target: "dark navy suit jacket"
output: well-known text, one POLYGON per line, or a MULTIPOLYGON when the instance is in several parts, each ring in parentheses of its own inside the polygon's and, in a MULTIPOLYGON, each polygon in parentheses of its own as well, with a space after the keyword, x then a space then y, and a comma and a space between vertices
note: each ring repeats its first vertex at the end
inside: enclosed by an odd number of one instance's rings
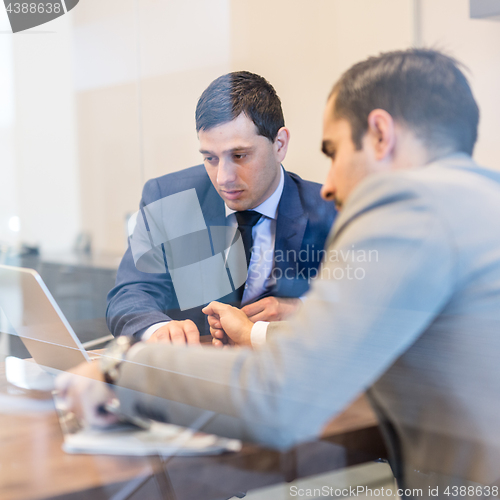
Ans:
MULTIPOLYGON (((285 171, 284 189, 278 207, 275 244, 275 268, 276 283, 254 300, 256 301, 266 296, 287 297, 300 297, 308 290, 311 278, 320 264, 321 253, 336 214, 333 204, 320 199, 320 184, 304 180, 295 174, 285 171)), ((180 312, 171 277, 168 272, 155 274, 141 272, 135 266, 130 244, 120 264, 115 287, 108 293, 107 322, 109 329, 115 336, 140 334, 151 325, 171 319, 192 319, 202 334, 209 334, 208 322, 201 311, 202 306, 180 312)), ((224 202, 213 186, 203 165, 200 165, 150 180, 144 186, 140 209, 153 202, 173 194, 195 188, 207 226, 224 226, 226 222, 224 202)), ((238 306, 232 295, 218 299, 238 306)))

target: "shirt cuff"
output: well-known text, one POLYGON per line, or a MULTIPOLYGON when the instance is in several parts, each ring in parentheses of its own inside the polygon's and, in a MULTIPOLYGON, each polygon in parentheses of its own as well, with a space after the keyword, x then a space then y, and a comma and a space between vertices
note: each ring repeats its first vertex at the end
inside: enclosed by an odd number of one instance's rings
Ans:
POLYGON ((251 339, 251 346, 256 347, 262 345, 266 343, 267 334, 267 330, 269 323, 262 321, 257 321, 253 326, 251 332, 250 341, 251 339))
POLYGON ((169 323, 169 321, 165 321, 167 322, 160 322, 152 325, 145 330, 141 337, 141 340, 144 341, 148 340, 158 329, 165 325, 169 323))

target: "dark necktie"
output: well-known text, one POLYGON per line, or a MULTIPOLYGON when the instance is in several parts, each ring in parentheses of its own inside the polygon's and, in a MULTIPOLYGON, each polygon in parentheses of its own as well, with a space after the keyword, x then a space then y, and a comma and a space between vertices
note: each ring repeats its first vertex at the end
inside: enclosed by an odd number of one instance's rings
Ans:
POLYGON ((253 244, 252 230, 253 228, 261 218, 261 214, 255 211, 249 210, 244 211, 234 212, 238 223, 238 228, 241 234, 246 256, 247 266, 248 268, 250 261, 251 251, 253 244))

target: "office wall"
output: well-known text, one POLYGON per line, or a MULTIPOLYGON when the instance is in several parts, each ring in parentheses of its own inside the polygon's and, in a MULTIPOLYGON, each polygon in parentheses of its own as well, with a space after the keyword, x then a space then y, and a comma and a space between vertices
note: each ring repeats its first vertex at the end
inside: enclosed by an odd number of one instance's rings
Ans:
POLYGON ((231 4, 231 40, 232 54, 231 65, 233 70, 246 69, 264 75, 275 87, 282 100, 287 125, 291 131, 291 143, 285 164, 286 168, 308 179, 322 182, 329 164, 320 152, 320 145, 323 108, 332 86, 342 72, 359 60, 383 51, 405 48, 413 43, 413 0, 385 0, 381 3, 370 0, 316 0, 310 3, 299 0, 253 0, 249 1, 233 0, 231 4))
POLYGON ((498 137, 500 130, 499 122, 500 110, 500 20, 469 19, 469 0, 420 0, 422 19, 422 41, 425 46, 437 48, 445 51, 465 64, 469 70, 468 74, 474 93, 479 105, 481 114, 479 132, 479 137, 474 156, 479 163, 495 168, 500 168, 500 144, 498 137))
POLYGON ((419 45, 444 50, 463 62, 469 69, 468 75, 481 111, 479 138, 475 153, 477 162, 500 169, 500 144, 498 140, 498 118, 500 114, 500 70, 500 21, 469 19, 469 0, 384 0, 380 2, 361 0, 321 0, 306 4, 300 0, 276 1, 255 0, 249 3, 233 0, 232 5, 232 70, 245 68, 264 74, 273 84, 282 98, 287 124, 292 130, 292 141, 285 166, 303 176, 322 182, 326 165, 318 149, 321 130, 321 115, 325 98, 332 84, 344 70, 357 61, 379 52, 419 45))
POLYGON ((34 35, 26 34, 13 37, 16 103, 15 147, 17 182, 17 191, 23 241, 41 245, 46 251, 56 251, 70 249, 80 229, 79 169, 78 164, 72 57, 71 28, 71 15, 55 19, 46 34, 34 35))
MULTIPOLYGON (((446 49, 468 65, 472 73, 471 80, 482 111, 480 139, 475 155, 479 161, 496 167, 500 155, 495 124, 500 111, 499 80, 496 69, 500 47, 500 22, 468 18, 468 0, 317 0, 308 3, 298 0, 85 0, 67 15, 30 34, 17 34, 1 46, 2 53, 12 54, 15 101, 9 124, 0 123, 2 175, 0 225, 0 240, 38 242, 48 249, 60 250, 69 248, 79 230, 90 233, 95 251, 120 254, 126 246, 125 217, 136 210, 143 183, 149 178, 181 169, 201 161, 194 126, 194 110, 198 97, 211 80, 227 71, 245 69, 262 74, 272 82, 282 99, 287 124, 293 136, 285 166, 306 178, 322 182, 328 164, 319 151, 323 105, 332 84, 349 65, 373 53, 410 46, 416 41, 446 49), (12 215, 20 215, 22 231, 17 236, 6 227, 12 215)), ((2 96, 6 79, 2 73, 2 96)))
POLYGON ((143 180, 200 163, 200 158, 194 126, 194 110, 199 95, 214 78, 227 71, 245 69, 262 74, 272 82, 282 99, 287 123, 292 133, 292 141, 285 167, 307 178, 322 181, 328 164, 319 152, 322 112, 326 97, 333 82, 352 63, 369 54, 409 45, 412 39, 412 0, 385 0, 383 9, 368 0, 319 0, 309 4, 299 0, 143 0, 106 0, 106 9, 100 9, 101 0, 88 0, 75 10, 75 31, 83 220, 84 229, 92 234, 95 249, 120 254, 125 246, 124 223, 126 214, 136 211, 143 180))
MULTIPOLYGON (((18 210, 16 188, 16 177, 14 153, 14 120, 15 116, 14 75, 13 50, 11 37, 1 35, 0 40, 0 161, 1 171, 0 194, 0 249, 8 246, 17 244, 19 237, 19 232, 12 230, 13 218, 18 217, 18 210)), ((9 23, 6 13, 0 10, 0 31, 9 30, 9 23)))
POLYGON ((45 250, 54 251, 70 248, 80 229, 80 202, 79 198, 75 107, 71 47, 71 16, 64 16, 53 21, 50 26, 32 33, 21 33, 17 35, 2 34, 2 63, 5 71, 2 75, 2 117, 0 125, 0 160, 2 173, 0 231, 0 240, 13 245, 21 241, 42 246, 45 250), (12 217, 19 217, 20 231, 14 234, 7 226, 12 217))
POLYGON ((106 9, 101 9, 102 0, 85 0, 75 11, 75 42, 76 50, 78 119, 82 184, 83 228, 92 235, 94 249, 105 252, 122 253, 126 245, 125 216, 137 210, 143 184, 147 179, 185 168, 200 162, 194 123, 195 105, 202 91, 211 80, 230 69, 229 0, 106 0, 106 9))

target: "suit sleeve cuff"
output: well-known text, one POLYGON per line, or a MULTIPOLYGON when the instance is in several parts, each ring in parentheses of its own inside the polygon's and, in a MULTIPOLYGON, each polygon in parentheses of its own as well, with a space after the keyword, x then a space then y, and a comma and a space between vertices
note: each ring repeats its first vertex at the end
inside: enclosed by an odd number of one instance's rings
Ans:
POLYGON ((267 334, 267 330, 269 323, 262 321, 257 321, 253 326, 251 332, 250 341, 251 339, 251 346, 256 347, 262 345, 266 343, 267 334))
POLYGON ((141 340, 144 341, 148 340, 158 329, 165 325, 169 323, 168 321, 164 322, 160 322, 152 325, 144 331, 144 332, 141 337, 141 340))

